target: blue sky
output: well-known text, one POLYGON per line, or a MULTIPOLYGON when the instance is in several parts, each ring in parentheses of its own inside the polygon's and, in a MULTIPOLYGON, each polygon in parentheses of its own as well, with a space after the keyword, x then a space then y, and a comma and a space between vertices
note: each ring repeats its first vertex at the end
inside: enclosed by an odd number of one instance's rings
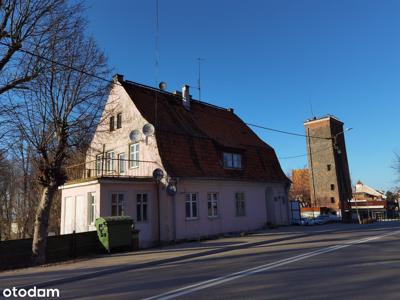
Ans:
MULTIPOLYGON (((208 1, 159 0, 159 80, 168 82, 168 90, 180 89, 184 82, 195 87, 197 83, 197 57, 205 58, 202 64, 202 100, 225 107, 233 107, 238 115, 248 122, 304 134, 303 121, 311 117, 310 101, 315 115, 333 114, 354 130, 345 134, 352 182, 359 180, 378 189, 390 189, 396 185, 396 175, 393 169, 395 151, 400 153, 400 124, 398 117, 400 110, 400 1, 339 0, 335 1, 312 0, 236 1, 229 0, 208 1)), ((154 86, 157 80, 155 64, 155 38, 156 34, 155 17, 155 0, 137 1, 127 0, 105 1, 86 0, 89 31, 104 50, 114 71, 123 74, 127 79, 154 86)), ((300 155, 306 153, 305 139, 256 129, 256 133, 275 149, 279 157, 300 155)), ((294 159, 280 159, 284 172, 307 166, 306 156, 294 159)), ((193 97, 198 98, 198 91, 192 90, 193 97)))

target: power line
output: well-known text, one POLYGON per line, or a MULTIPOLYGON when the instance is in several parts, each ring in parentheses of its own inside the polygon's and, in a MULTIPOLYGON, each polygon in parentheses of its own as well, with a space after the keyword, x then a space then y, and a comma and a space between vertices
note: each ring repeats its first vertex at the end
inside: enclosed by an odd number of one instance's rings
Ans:
MULTIPOLYGON (((94 74, 84 71, 72 66, 67 65, 63 63, 55 61, 42 55, 32 52, 23 48, 19 48, 18 51, 37 57, 53 64, 55 64, 65 68, 68 68, 72 70, 103 81, 105 82, 122 86, 122 84, 116 81, 110 80, 94 74)), ((260 125, 249 123, 244 122, 246 125, 257 128, 274 132, 295 136, 310 138, 330 140, 333 138, 331 137, 309 136, 310 135, 291 132, 287 131, 268 127, 260 125)), ((12 48, 12 46, 6 43, 0 41, 0 45, 6 46, 7 47, 12 48)), ((157 90, 157 87, 152 89, 157 90)), ((143 86, 145 85, 140 85, 143 86)))

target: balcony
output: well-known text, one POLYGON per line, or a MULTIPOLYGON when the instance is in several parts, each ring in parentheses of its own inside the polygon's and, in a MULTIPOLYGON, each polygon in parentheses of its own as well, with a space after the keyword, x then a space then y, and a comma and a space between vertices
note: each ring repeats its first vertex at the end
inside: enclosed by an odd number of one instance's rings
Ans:
POLYGON ((151 161, 134 160, 120 159, 103 158, 91 161, 80 164, 66 167, 67 182, 76 182, 102 178, 151 178, 154 170, 161 167, 158 163, 151 161))

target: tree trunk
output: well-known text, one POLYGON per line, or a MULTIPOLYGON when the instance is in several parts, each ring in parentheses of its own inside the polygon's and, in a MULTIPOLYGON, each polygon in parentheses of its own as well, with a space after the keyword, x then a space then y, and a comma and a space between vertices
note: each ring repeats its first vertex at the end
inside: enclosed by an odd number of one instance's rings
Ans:
POLYGON ((32 261, 34 265, 42 264, 46 262, 46 253, 47 237, 50 211, 54 196, 58 188, 53 185, 48 187, 44 187, 40 201, 37 211, 35 220, 34 233, 32 245, 32 261))

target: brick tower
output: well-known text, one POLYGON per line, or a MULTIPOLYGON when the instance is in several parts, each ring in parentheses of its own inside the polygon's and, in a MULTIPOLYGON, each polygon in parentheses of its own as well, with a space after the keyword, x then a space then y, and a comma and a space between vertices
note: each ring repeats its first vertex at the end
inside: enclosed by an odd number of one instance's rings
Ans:
POLYGON ((351 183, 348 164, 344 135, 343 122, 332 116, 307 120, 304 124, 307 137, 307 145, 308 161, 310 177, 311 203, 312 207, 319 207, 323 213, 331 210, 340 211, 344 220, 348 218, 348 214, 344 213, 349 210, 349 201, 352 195, 351 183))

